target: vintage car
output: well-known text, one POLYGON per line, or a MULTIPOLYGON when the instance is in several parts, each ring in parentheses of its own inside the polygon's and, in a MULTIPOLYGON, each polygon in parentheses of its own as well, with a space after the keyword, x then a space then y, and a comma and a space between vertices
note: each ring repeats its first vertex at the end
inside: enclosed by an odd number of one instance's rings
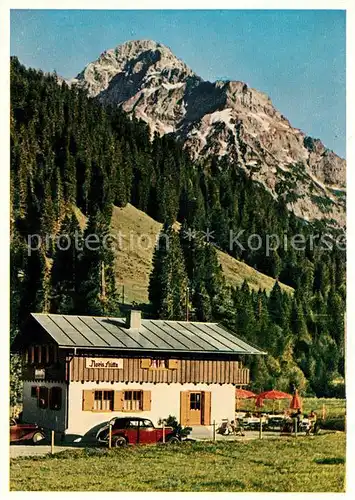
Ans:
POLYGON ((99 443, 108 444, 109 438, 109 426, 112 425, 112 446, 115 447, 138 444, 149 444, 165 442, 172 444, 180 442, 180 437, 177 435, 172 427, 156 428, 149 419, 136 417, 127 417, 121 418, 117 417, 112 419, 97 431, 96 438, 99 443), (163 432, 165 436, 165 440, 163 437, 163 432))
POLYGON ((16 419, 10 419, 10 443, 21 442, 27 442, 29 441, 35 444, 39 443, 45 439, 45 434, 44 430, 35 424, 18 423, 16 419))

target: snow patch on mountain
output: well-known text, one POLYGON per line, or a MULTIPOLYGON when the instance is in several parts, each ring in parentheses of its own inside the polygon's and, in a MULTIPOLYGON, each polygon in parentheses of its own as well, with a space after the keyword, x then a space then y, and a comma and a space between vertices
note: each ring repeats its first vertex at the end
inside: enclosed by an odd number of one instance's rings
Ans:
POLYGON ((259 182, 275 196, 292 196, 292 201, 288 205, 296 214, 309 220, 327 218, 336 220, 339 225, 345 225, 345 203, 343 197, 334 195, 333 190, 345 190, 345 161, 327 148, 318 140, 309 138, 300 130, 294 127, 273 105, 269 97, 264 93, 249 87, 244 81, 227 81, 207 82, 198 76, 165 45, 149 40, 130 41, 102 53, 96 61, 89 63, 79 75, 67 83, 86 89, 89 95, 104 104, 117 105, 148 123, 152 133, 156 132, 162 135, 172 133, 185 144, 191 155, 196 161, 213 156, 221 157, 226 156, 231 163, 249 173, 255 182, 259 182), (316 200, 321 196, 326 196, 332 201, 326 211, 316 200))

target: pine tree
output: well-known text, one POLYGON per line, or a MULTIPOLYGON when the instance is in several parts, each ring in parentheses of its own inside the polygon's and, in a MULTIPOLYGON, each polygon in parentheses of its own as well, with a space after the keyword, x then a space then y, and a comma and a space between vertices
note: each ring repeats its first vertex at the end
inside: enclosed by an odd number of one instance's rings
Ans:
POLYGON ((164 229, 160 235, 153 257, 153 269, 150 277, 149 290, 149 298, 155 315, 164 319, 170 319, 181 320, 186 317, 186 295, 188 283, 183 255, 178 236, 171 226, 165 225, 164 229))
POLYGON ((71 314, 75 313, 75 307, 78 301, 78 290, 79 286, 78 271, 83 250, 83 243, 82 236, 78 222, 74 214, 66 216, 62 223, 54 257, 51 276, 51 312, 65 314, 71 314))

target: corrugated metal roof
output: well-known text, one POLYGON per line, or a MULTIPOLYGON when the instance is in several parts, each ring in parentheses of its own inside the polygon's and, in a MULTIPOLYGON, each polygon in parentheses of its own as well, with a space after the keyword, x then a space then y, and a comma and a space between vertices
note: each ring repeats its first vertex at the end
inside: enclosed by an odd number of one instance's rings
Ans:
POLYGON ((33 317, 61 348, 96 348, 113 350, 179 352, 246 354, 267 354, 242 340, 219 324, 213 323, 173 321, 142 319, 140 329, 127 328, 125 319, 119 318, 48 314, 31 313, 33 317))

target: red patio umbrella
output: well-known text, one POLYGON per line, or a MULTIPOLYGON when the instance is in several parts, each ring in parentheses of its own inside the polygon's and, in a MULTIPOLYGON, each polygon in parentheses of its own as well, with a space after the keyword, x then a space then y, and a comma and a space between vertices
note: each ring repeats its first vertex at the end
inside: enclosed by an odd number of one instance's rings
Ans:
POLYGON ((262 393, 257 396, 256 401, 256 406, 259 407, 263 406, 263 401, 264 399, 273 400, 292 399, 292 395, 289 394, 281 391, 274 390, 270 390, 262 393))
POLYGON ((236 407, 238 410, 239 403, 238 405, 239 399, 243 399, 256 398, 257 396, 256 394, 251 391, 244 389, 236 389, 236 407))
POLYGON ((239 399, 244 399, 253 398, 257 397, 257 395, 251 391, 244 389, 236 389, 236 397, 239 399))
POLYGON ((299 395, 297 390, 296 390, 292 398, 290 406, 290 409, 296 409, 294 410, 300 409, 302 408, 302 404, 301 399, 299 395))

